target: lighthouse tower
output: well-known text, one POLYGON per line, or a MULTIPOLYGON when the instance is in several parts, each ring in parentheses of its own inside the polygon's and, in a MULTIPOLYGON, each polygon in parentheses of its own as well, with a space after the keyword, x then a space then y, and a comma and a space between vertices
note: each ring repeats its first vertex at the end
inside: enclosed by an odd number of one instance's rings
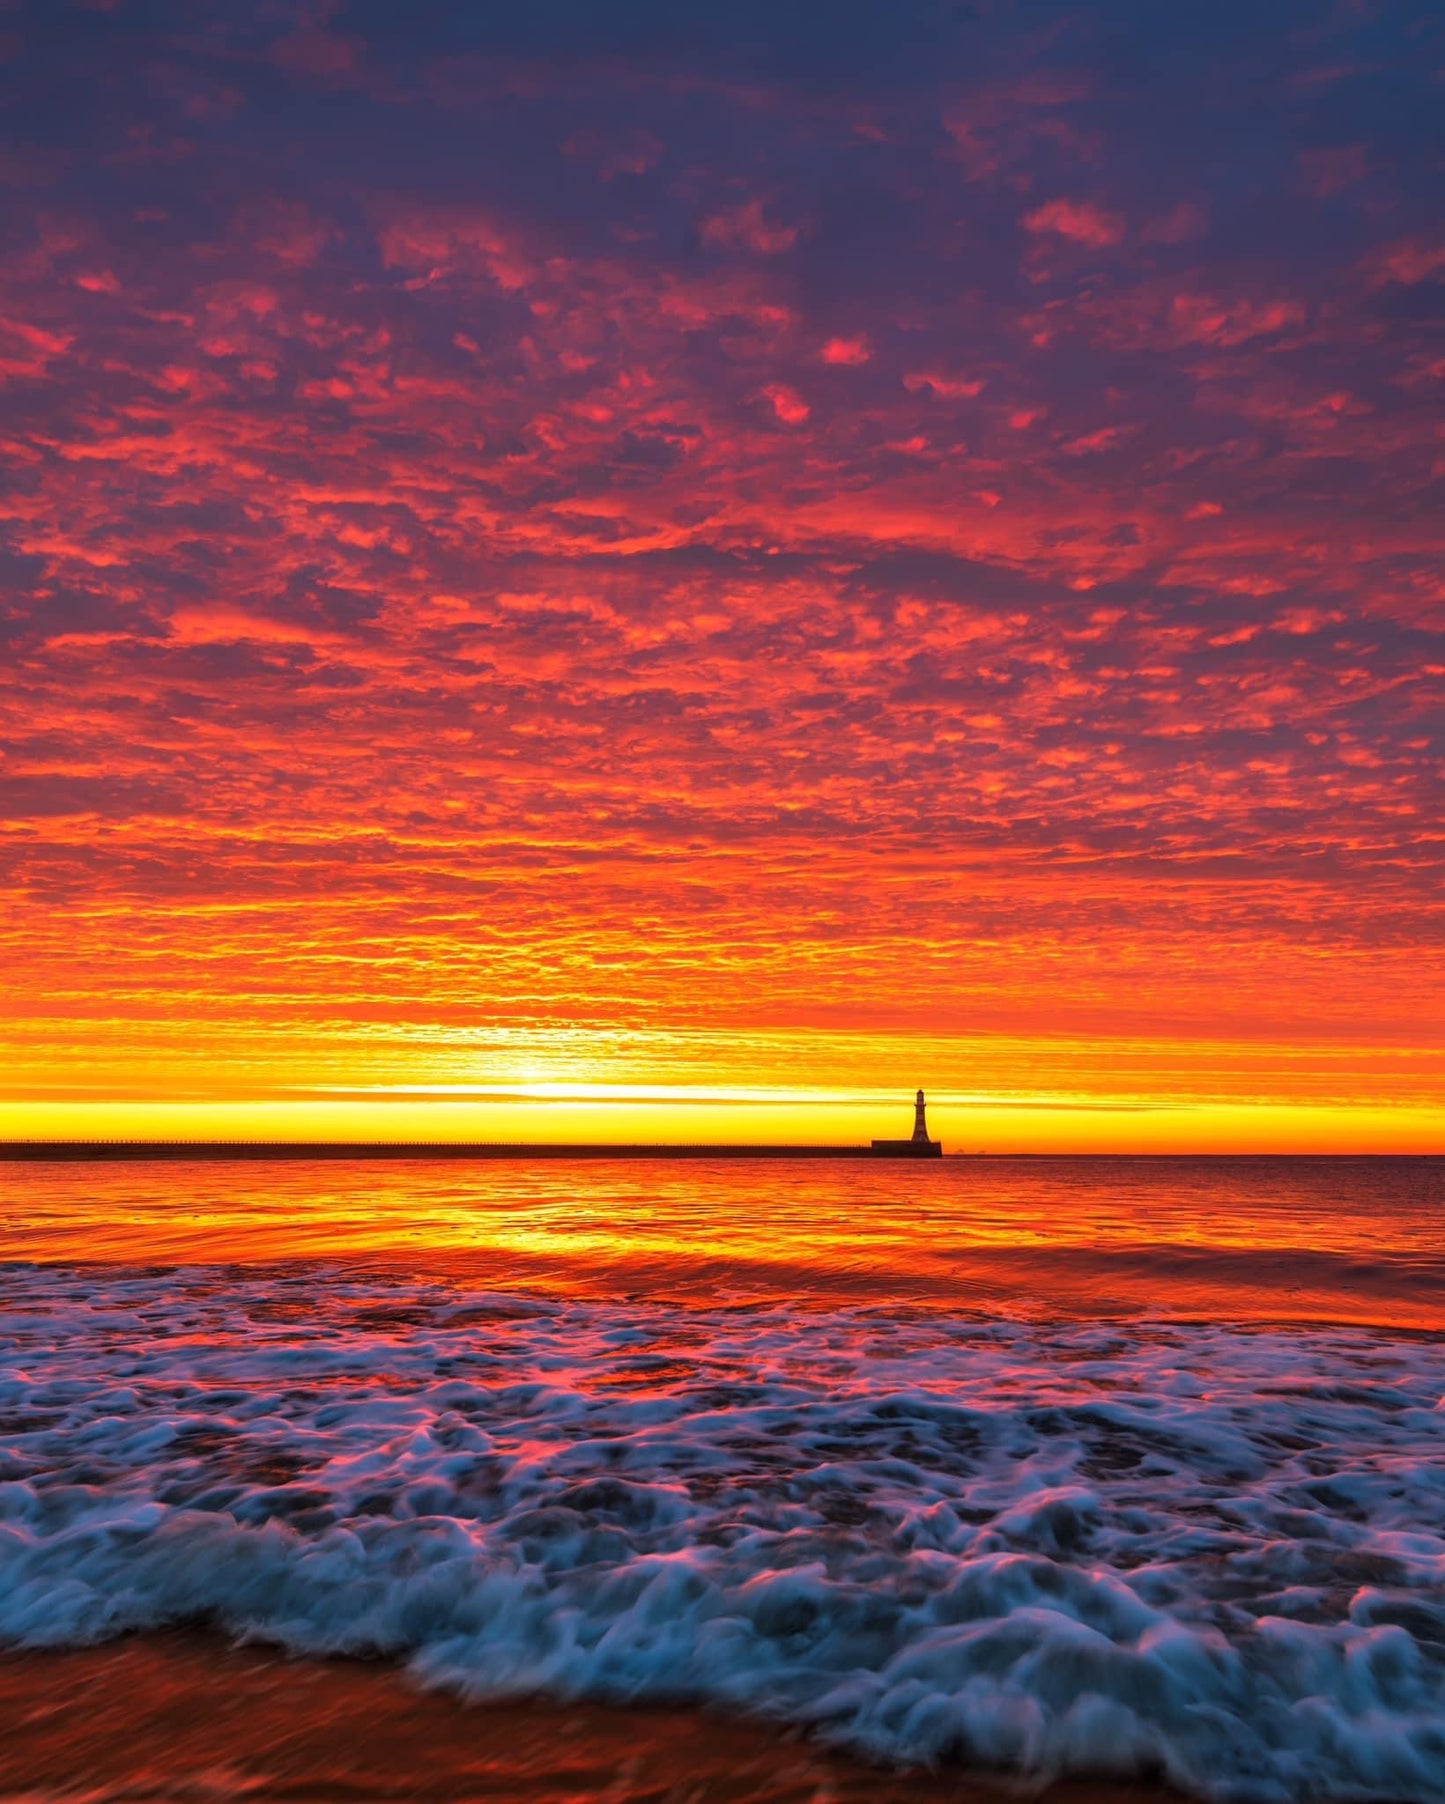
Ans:
POLYGON ((906 1139, 874 1139, 871 1144, 873 1154, 885 1157, 917 1157, 940 1158, 943 1151, 941 1142, 930 1138, 926 1122, 924 1093, 921 1088, 916 1092, 914 1128, 911 1137, 906 1139))

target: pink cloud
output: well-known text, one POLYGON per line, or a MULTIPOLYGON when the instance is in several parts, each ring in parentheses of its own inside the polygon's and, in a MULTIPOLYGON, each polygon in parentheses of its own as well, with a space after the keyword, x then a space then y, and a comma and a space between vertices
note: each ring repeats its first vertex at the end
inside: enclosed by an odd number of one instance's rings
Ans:
POLYGON ((771 403, 779 420, 788 425, 799 425, 809 419, 811 410, 795 389, 781 383, 775 383, 765 386, 763 393, 771 403))
POLYGON ((1225 301, 1203 294, 1181 294, 1174 297, 1169 310, 1169 322, 1177 342, 1223 345, 1235 345, 1258 337, 1272 335, 1303 325, 1306 315, 1302 303, 1283 299, 1260 301, 1248 299, 1225 301))
POLYGON ((1094 248, 1103 248, 1119 243, 1124 235, 1124 224, 1118 216, 1093 203, 1058 199, 1044 204, 1026 215, 1023 221, 1026 229, 1036 234, 1052 233, 1071 242, 1094 248))
POLYGON ((868 363, 873 355, 872 347, 867 337, 862 334, 848 337, 834 337, 827 340, 820 351, 821 360, 827 364, 839 366, 858 366, 868 363))
POLYGON ((761 255, 777 255, 792 249, 797 242, 799 234, 796 227, 779 225, 766 220, 762 200, 755 198, 703 220, 700 231, 703 242, 716 247, 749 250, 761 255))
POLYGON ((361 65, 364 47, 359 39, 323 27, 303 26, 276 41, 271 50, 271 60, 289 73, 316 81, 324 85, 336 85, 355 75, 361 65))
POLYGON ((486 215, 438 210, 433 211, 397 211, 384 219, 380 232, 381 249, 386 266, 418 271, 421 284, 446 279, 456 272, 484 270, 506 291, 522 290, 536 275, 535 265, 511 235, 486 215))
POLYGON ((903 386, 909 393, 930 392, 941 399, 955 399, 974 398, 983 391, 985 384, 983 378, 958 376, 932 371, 908 372, 903 378, 903 386))
POLYGON ((1185 200, 1177 204, 1167 213, 1157 217, 1145 224, 1140 233, 1141 239, 1147 243, 1178 244, 1201 238, 1207 229, 1208 217, 1204 208, 1196 203, 1185 200))
POLYGON ((1374 254, 1366 263, 1367 276, 1373 286, 1399 285, 1411 286, 1430 279, 1445 268, 1445 239, 1421 234, 1395 243, 1374 254))

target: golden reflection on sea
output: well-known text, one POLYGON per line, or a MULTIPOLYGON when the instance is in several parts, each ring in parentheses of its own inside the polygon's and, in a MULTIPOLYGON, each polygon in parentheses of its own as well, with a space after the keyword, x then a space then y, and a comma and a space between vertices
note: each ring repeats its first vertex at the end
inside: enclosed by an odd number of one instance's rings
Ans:
POLYGON ((1445 1162, 1429 1159, 954 1159, 935 1164, 557 1161, 467 1164, 304 1162, 0 1166, 0 1259, 180 1263, 358 1260, 454 1273, 492 1286, 698 1299, 792 1295, 805 1302, 870 1301, 1028 1313, 1161 1311, 1214 1318, 1324 1319, 1445 1327, 1445 1162))

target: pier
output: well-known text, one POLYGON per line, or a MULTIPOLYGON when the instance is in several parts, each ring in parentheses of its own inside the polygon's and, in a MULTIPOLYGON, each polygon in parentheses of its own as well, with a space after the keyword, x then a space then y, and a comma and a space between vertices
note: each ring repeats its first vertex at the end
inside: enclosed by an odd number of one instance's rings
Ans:
POLYGON ((662 1159, 719 1160, 759 1159, 786 1160, 868 1160, 918 1156, 910 1141, 876 1142, 870 1145, 602 1143, 568 1143, 168 1141, 0 1141, 0 1163, 37 1162, 248 1161, 285 1160, 339 1161, 350 1160, 426 1161, 662 1159))
POLYGON ((743 1144, 515 1142, 187 1140, 140 1139, 0 1141, 0 1163, 39 1162, 108 1163, 118 1162, 311 1160, 474 1161, 687 1159, 692 1160, 859 1160, 941 1158, 943 1144, 928 1137, 923 1090, 916 1092, 914 1135, 905 1139, 873 1139, 870 1144, 836 1145, 769 1143, 743 1144))

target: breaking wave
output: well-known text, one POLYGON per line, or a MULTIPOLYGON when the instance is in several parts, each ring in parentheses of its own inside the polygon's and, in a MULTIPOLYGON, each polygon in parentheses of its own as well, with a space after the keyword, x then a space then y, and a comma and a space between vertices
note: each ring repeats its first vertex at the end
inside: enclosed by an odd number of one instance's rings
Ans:
POLYGON ((1445 1799, 1445 1348, 1435 1339, 1380 1330, 1204 1326, 1165 1321, 1036 1323, 903 1311, 555 1300, 327 1265, 279 1270, 6 1268, 0 1305, 0 1638, 18 1648, 78 1645, 145 1628, 202 1620, 303 1653, 386 1654, 475 1699, 522 1694, 706 1702, 786 1719, 877 1759, 992 1765, 1029 1775, 1158 1773, 1198 1794, 1225 1799, 1445 1799))

